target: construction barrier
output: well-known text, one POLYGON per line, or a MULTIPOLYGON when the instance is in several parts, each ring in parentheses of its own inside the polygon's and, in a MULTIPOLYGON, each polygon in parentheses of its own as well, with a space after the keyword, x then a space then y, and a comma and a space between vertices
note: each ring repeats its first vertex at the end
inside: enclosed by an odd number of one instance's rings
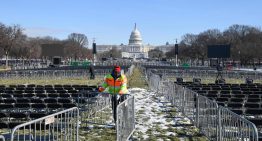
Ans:
POLYGON ((117 123, 116 127, 117 131, 117 141, 124 141, 128 140, 133 133, 135 129, 135 119, 134 96, 129 96, 128 98, 117 106, 117 123))
POLYGON ((34 120, 21 124, 13 128, 11 134, 11 141, 18 141, 35 140, 33 141, 40 140, 54 140, 73 141, 77 141, 79 140, 78 136, 79 122, 79 111, 77 107, 72 107, 74 108, 67 109, 47 116, 34 120))
POLYGON ((218 107, 217 101, 213 101, 204 96, 202 96, 195 92, 189 89, 170 81, 163 79, 163 80, 156 76, 159 76, 151 72, 149 82, 151 85, 151 90, 161 93, 160 95, 165 97, 172 105, 177 107, 185 116, 189 118, 194 125, 200 129, 200 130, 208 139, 213 140, 221 141, 226 140, 232 141, 239 140, 258 141, 258 133, 257 129, 253 123, 238 115, 226 108, 222 107, 218 107))

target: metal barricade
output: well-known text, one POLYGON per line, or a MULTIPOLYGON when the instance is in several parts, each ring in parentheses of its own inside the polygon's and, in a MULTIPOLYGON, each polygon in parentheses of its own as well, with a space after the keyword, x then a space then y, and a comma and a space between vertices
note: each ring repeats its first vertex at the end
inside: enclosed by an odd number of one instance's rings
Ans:
POLYGON ((27 122, 28 123, 21 124, 12 129, 11 136, 11 141, 18 141, 35 140, 33 141, 40 140, 53 140, 74 141, 72 140, 77 141, 79 140, 78 136, 79 122, 79 111, 77 107, 75 107, 55 113, 38 119, 27 122))
POLYGON ((135 67, 134 65, 131 65, 131 67, 127 69, 129 70, 125 73, 127 77, 130 77, 133 73, 133 71, 135 67))
POLYGON ((169 84, 168 86, 169 82, 170 81, 160 81, 158 85, 157 91, 158 89, 157 93, 157 97, 162 97, 163 96, 168 100, 167 98, 169 94, 169 86, 168 88, 169 84))
POLYGON ((172 104, 178 107, 179 110, 183 111, 184 101, 184 90, 183 86, 174 84, 173 89, 174 89, 173 98, 172 104))
POLYGON ((167 88, 166 91, 167 92, 163 95, 165 98, 167 100, 171 103, 173 103, 174 97, 174 83, 172 81, 168 81, 165 83, 167 88))
MULTIPOLYGON (((219 141, 230 140, 256 141, 258 141, 258 132, 256 126, 252 123, 244 118, 234 113, 228 109, 223 107, 218 107, 218 104, 214 101, 210 100, 210 99, 182 86, 169 81, 161 81, 160 85, 158 85, 164 97, 175 106, 177 106, 179 110, 181 110, 183 114, 191 120, 193 124, 199 128, 201 132, 211 140, 215 140, 219 141)), ((153 81, 155 76, 154 73, 151 72, 149 80, 153 81)), ((153 87, 149 87, 152 89, 156 89, 153 87)), ((151 82, 153 86, 154 82, 151 82)))
POLYGON ((197 116, 196 125, 200 130, 202 132, 211 140, 216 140, 218 136, 218 129, 217 131, 218 125, 218 106, 216 102, 211 100, 204 96, 198 95, 197 96, 197 106, 196 104, 197 110, 196 114, 197 116))
POLYGON ((98 125, 107 124, 109 123, 106 123, 108 119, 106 119, 110 113, 108 113, 112 110, 110 109, 109 108, 111 104, 110 99, 111 101, 111 95, 106 93, 100 94, 96 92, 91 92, 87 90, 83 90, 78 93, 77 103, 79 108, 80 108, 81 126, 82 127, 86 127, 91 124, 100 124, 98 125))
POLYGON ((128 98, 117 106, 117 123, 116 127, 117 131, 117 141, 124 141, 128 140, 133 133, 135 129, 135 115, 134 100, 134 96, 129 96, 128 98))
MULTIPOLYGON (((192 81, 192 78, 201 78, 202 80, 211 81, 217 78, 217 70, 203 70, 194 68, 186 70, 187 69, 182 69, 176 68, 178 69, 164 68, 160 68, 157 66, 156 65, 154 69, 150 68, 146 70, 151 71, 153 70, 157 72, 154 74, 165 74, 162 76, 168 76, 168 78, 172 78, 181 77, 188 81, 192 81)), ((248 71, 239 71, 235 70, 231 71, 226 71, 226 70, 222 72, 222 74, 223 78, 228 79, 244 79, 248 77, 249 78, 253 79, 254 81, 256 80, 260 80, 262 77, 261 72, 254 71, 256 72, 248 71)))
POLYGON ((0 141, 5 141, 5 137, 1 135, 0 136, 0 141))
MULTIPOLYGON (((20 70, 12 71, 0 72, 0 75, 1 79, 15 79, 13 78, 22 79, 44 79, 57 78, 61 79, 66 78, 82 78, 88 76, 90 76, 89 70, 87 69, 71 69, 73 70, 67 69, 63 70, 57 69, 52 69, 50 70, 20 70)), ((95 71, 96 77, 101 78, 103 78, 106 74, 111 73, 111 69, 96 69, 95 71)))
POLYGON ((234 141, 238 140, 245 141, 258 141, 258 134, 256 126, 251 122, 233 112, 226 108, 220 106, 219 109, 219 123, 218 127, 219 131, 219 140, 234 141))
POLYGON ((155 74, 152 74, 149 78, 149 83, 148 81, 149 87, 150 89, 154 91, 158 91, 159 85, 159 84, 161 80, 159 76, 155 74))
POLYGON ((185 115, 190 119, 192 123, 196 123, 196 98, 197 94, 193 91, 189 89, 185 88, 184 91, 184 96, 183 101, 184 105, 183 106, 183 110, 182 110, 184 115, 185 115))

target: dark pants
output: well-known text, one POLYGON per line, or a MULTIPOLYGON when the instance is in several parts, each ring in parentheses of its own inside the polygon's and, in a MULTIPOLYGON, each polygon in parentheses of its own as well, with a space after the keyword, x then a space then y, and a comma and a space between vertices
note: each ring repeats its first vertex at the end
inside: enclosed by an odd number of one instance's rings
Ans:
POLYGON ((126 95, 121 95, 119 99, 117 99, 117 95, 112 95, 111 99, 112 107, 114 121, 116 124, 117 117, 116 119, 117 114, 116 116, 117 112, 117 105, 122 102, 126 99, 126 95))
POLYGON ((90 79, 95 79, 95 74, 94 73, 90 73, 90 79))

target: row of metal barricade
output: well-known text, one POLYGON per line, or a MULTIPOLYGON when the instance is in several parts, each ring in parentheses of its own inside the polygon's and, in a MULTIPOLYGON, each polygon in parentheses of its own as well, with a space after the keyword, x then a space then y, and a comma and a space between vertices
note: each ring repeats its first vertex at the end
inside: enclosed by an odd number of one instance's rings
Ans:
MULTIPOLYGON (((208 79, 212 79, 212 80, 218 76, 218 72, 219 71, 215 70, 194 70, 180 69, 175 70, 163 69, 157 69, 156 71, 155 69, 155 74, 159 74, 169 76, 167 77, 172 77, 177 76, 185 78, 195 78, 208 79)), ((249 78, 254 80, 258 80, 262 79, 262 77, 261 72, 255 71, 254 72, 250 71, 222 71, 220 72, 219 72, 223 77, 224 78, 228 79, 232 78, 237 79, 242 79, 249 78)))
MULTIPOLYGON (((83 101, 86 103, 81 103, 82 100, 79 101, 80 112, 81 120, 81 127, 86 128, 90 125, 94 125, 111 126, 112 122, 113 121, 109 121, 108 117, 112 117, 112 112, 113 114, 111 102, 112 95, 110 94, 104 93, 100 93, 95 97, 91 98, 87 98, 87 101, 83 101)), ((127 94, 126 99, 117 106, 117 114, 116 116, 117 120, 115 124, 116 124, 116 140, 119 141, 125 141, 129 139, 132 135, 135 129, 135 100, 133 95, 131 94, 127 94)), ((131 76, 135 67, 136 66, 132 65, 125 74, 126 74, 127 77, 131 76)), ((85 98, 83 97, 87 95, 88 91, 82 91, 79 97, 85 98)))
MULTIPOLYGON (((43 141, 79 141, 79 128, 85 130, 88 125, 95 125, 93 124, 102 125, 107 125, 112 121, 108 121, 108 117, 112 116, 110 99, 111 101, 111 94, 100 94, 92 99, 91 99, 84 105, 68 109, 34 120, 18 125, 12 129, 10 134, 6 134, 5 136, 0 136, 0 140, 23 141, 43 141), (106 113, 103 113, 103 109, 107 111, 106 113)), ((121 103, 117 107, 117 121, 115 125, 116 133, 116 141, 123 141, 128 140, 133 133, 135 129, 135 121, 134 96, 128 95, 128 97, 121 103)))
MULTIPOLYGON (((109 121, 108 117, 112 116, 111 107, 111 94, 102 93, 93 95, 89 90, 83 90, 78 93, 78 97, 76 100, 75 98, 77 107, 70 108, 53 114, 18 125, 12 129, 10 135, 9 133, 4 136, 0 136, 0 140, 23 141, 39 141, 43 140, 47 141, 79 141, 79 128, 85 129, 90 125, 95 124, 104 125, 108 125, 109 121)), ((128 95, 126 99, 121 103, 117 107, 117 121, 115 125, 116 127, 116 141, 122 141, 127 140, 133 133, 135 129, 135 115, 134 100, 134 96, 128 95)), ((127 72, 128 75, 132 75, 134 67, 133 65, 127 72)))
MULTIPOLYGON (((111 100, 112 96, 113 95, 104 93, 88 100, 86 105, 85 103, 84 106, 78 106, 82 108, 80 108, 81 127, 85 129, 90 127, 89 126, 91 125, 106 126, 112 126, 112 119, 107 117, 112 117, 112 109, 111 100)), ((129 139, 133 133, 135 129, 135 109, 134 107, 135 103, 134 96, 128 94, 127 96, 126 94, 126 99, 117 106, 117 116, 116 114, 117 122, 115 123, 116 129, 116 140, 119 141, 125 141, 129 139)))
POLYGON ((10 138, 8 137, 7 136, 6 140, 17 141, 42 141, 40 140, 49 141, 59 140, 68 141, 74 141, 72 140, 78 141, 79 139, 79 111, 77 107, 72 107, 74 108, 67 109, 47 116, 37 119, 18 125, 12 129, 10 138))
POLYGON ((191 90, 166 79, 163 79, 157 75, 149 72, 147 75, 150 75, 149 82, 149 87, 153 90, 158 92, 159 96, 164 96, 172 105, 176 107, 182 112, 184 116, 188 117, 191 121, 209 140, 220 141, 234 141, 238 140, 245 141, 258 141, 258 132, 256 127, 253 123, 224 107, 220 106, 214 101, 211 100, 206 97, 199 94, 191 90))
MULTIPOLYGON (((59 69, 41 70, 28 70, 10 71, 0 72, 0 78, 3 79, 10 79, 15 78, 22 79, 20 78, 33 79, 37 79, 42 78, 40 79, 59 78, 79 78, 88 77, 90 76, 90 72, 88 68, 86 69, 59 69)), ((111 73, 112 70, 110 66, 107 67, 109 68, 105 68, 95 69, 94 71, 94 75, 95 73, 96 77, 104 77, 106 74, 111 73)), ((130 71, 128 70, 133 70, 134 66, 133 64, 133 67, 129 67, 126 73, 127 74, 129 74, 130 71)), ((123 70, 125 70, 124 68, 123 70)))
MULTIPOLYGON (((1 72, 0 74, 0 78, 3 79, 11 79, 15 78, 22 79, 20 78, 33 79, 37 79, 42 78, 40 79, 58 78, 78 78, 89 77, 90 75, 90 74, 89 70, 85 69, 87 70, 40 70, 36 71, 30 70, 19 71, 5 72, 1 72)), ((100 69, 102 70, 96 70, 95 74, 97 78, 98 77, 102 77, 111 72, 111 69, 103 69, 105 70, 100 69)))

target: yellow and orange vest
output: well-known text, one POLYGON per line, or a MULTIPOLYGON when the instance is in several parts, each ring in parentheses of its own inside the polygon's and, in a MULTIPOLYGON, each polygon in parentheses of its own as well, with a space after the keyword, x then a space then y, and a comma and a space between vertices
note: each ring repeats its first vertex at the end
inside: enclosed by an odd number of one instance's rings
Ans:
POLYGON ((126 94, 128 93, 127 86, 127 79, 125 75, 123 74, 121 74, 118 78, 117 77, 115 81, 114 78, 111 74, 109 74, 104 77, 104 81, 99 91, 103 91, 105 90, 111 94, 126 94))

